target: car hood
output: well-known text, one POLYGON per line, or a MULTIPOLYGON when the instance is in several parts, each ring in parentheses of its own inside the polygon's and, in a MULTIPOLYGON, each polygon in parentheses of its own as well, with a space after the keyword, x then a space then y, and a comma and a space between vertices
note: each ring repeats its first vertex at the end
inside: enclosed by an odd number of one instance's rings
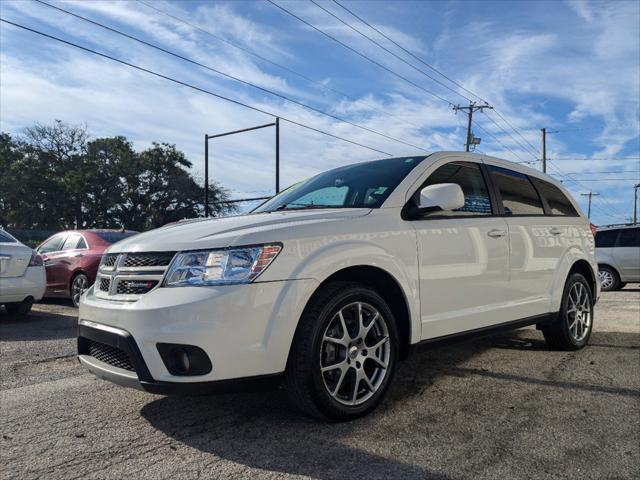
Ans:
POLYGON ((287 211, 244 215, 218 218, 186 220, 166 225, 160 228, 139 234, 115 243, 107 249, 105 253, 194 250, 209 248, 220 248, 261 243, 276 242, 280 240, 278 233, 287 228, 287 237, 292 235, 291 229, 301 229, 312 224, 342 221, 366 215, 372 210, 369 209, 325 209, 321 210, 287 211))

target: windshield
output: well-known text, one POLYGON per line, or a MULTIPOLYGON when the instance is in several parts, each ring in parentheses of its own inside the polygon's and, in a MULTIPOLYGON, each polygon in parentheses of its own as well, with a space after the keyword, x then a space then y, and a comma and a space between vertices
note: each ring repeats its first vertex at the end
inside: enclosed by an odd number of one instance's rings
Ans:
POLYGON ((270 212, 278 210, 287 210, 321 208, 379 208, 397 186, 426 156, 387 159, 351 165, 334 169, 293 185, 255 209, 252 213, 270 212))

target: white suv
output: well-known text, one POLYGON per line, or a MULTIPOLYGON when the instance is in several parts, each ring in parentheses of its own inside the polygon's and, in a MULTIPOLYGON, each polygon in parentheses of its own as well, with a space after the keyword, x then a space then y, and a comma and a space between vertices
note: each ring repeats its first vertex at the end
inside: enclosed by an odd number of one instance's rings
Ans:
POLYGON ((264 383, 284 384, 299 407, 340 421, 370 413, 384 397, 399 360, 406 358, 414 345, 499 329, 537 325, 552 348, 572 350, 585 346, 593 326, 593 306, 599 293, 593 234, 588 220, 561 185, 537 171, 502 160, 474 154, 443 152, 430 155, 388 159, 336 168, 290 187, 247 215, 180 222, 121 241, 106 251, 94 286, 82 297, 79 313, 79 361, 95 374, 119 384, 164 394, 210 392, 264 383))

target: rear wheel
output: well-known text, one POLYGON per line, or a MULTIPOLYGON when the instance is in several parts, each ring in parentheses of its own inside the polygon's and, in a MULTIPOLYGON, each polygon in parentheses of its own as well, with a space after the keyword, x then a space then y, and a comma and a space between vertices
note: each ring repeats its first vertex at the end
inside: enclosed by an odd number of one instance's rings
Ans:
POLYGON ((617 272, 612 268, 608 266, 602 265, 604 266, 599 266, 598 275, 601 285, 601 291, 612 291, 621 288, 620 280, 617 272))
POLYGON ((398 337, 394 317, 386 301, 370 288, 352 282, 336 282, 326 286, 314 298, 305 310, 296 333, 288 363, 285 380, 288 391, 294 403, 307 413, 324 416, 337 421, 349 420, 370 413, 382 400, 394 374, 398 353, 398 337))
POLYGON ((71 297, 74 307, 78 307, 80 299, 82 293, 89 288, 89 281, 87 276, 83 273, 79 273, 73 277, 71 285, 71 297))
POLYGON ((34 301, 33 297, 29 297, 21 302, 11 303, 5 304, 5 308, 10 316, 17 318, 22 318, 26 316, 30 311, 33 305, 34 301))
POLYGON ((559 317, 554 323, 543 327, 542 331, 546 341, 551 347, 562 350, 577 350, 583 348, 587 343, 590 337, 593 325, 593 295, 587 281, 583 275, 574 272, 568 279, 565 285, 559 317))

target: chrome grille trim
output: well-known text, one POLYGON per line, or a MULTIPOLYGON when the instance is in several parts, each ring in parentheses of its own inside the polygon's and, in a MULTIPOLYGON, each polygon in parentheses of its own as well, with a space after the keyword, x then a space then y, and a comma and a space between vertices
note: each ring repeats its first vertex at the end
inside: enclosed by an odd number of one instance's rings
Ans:
POLYGON ((108 254, 104 255, 97 273, 96 280, 98 287, 94 291, 95 297, 118 301, 136 301, 143 295, 159 287, 162 282, 166 270, 175 256, 175 252, 137 252, 133 253, 108 254))

